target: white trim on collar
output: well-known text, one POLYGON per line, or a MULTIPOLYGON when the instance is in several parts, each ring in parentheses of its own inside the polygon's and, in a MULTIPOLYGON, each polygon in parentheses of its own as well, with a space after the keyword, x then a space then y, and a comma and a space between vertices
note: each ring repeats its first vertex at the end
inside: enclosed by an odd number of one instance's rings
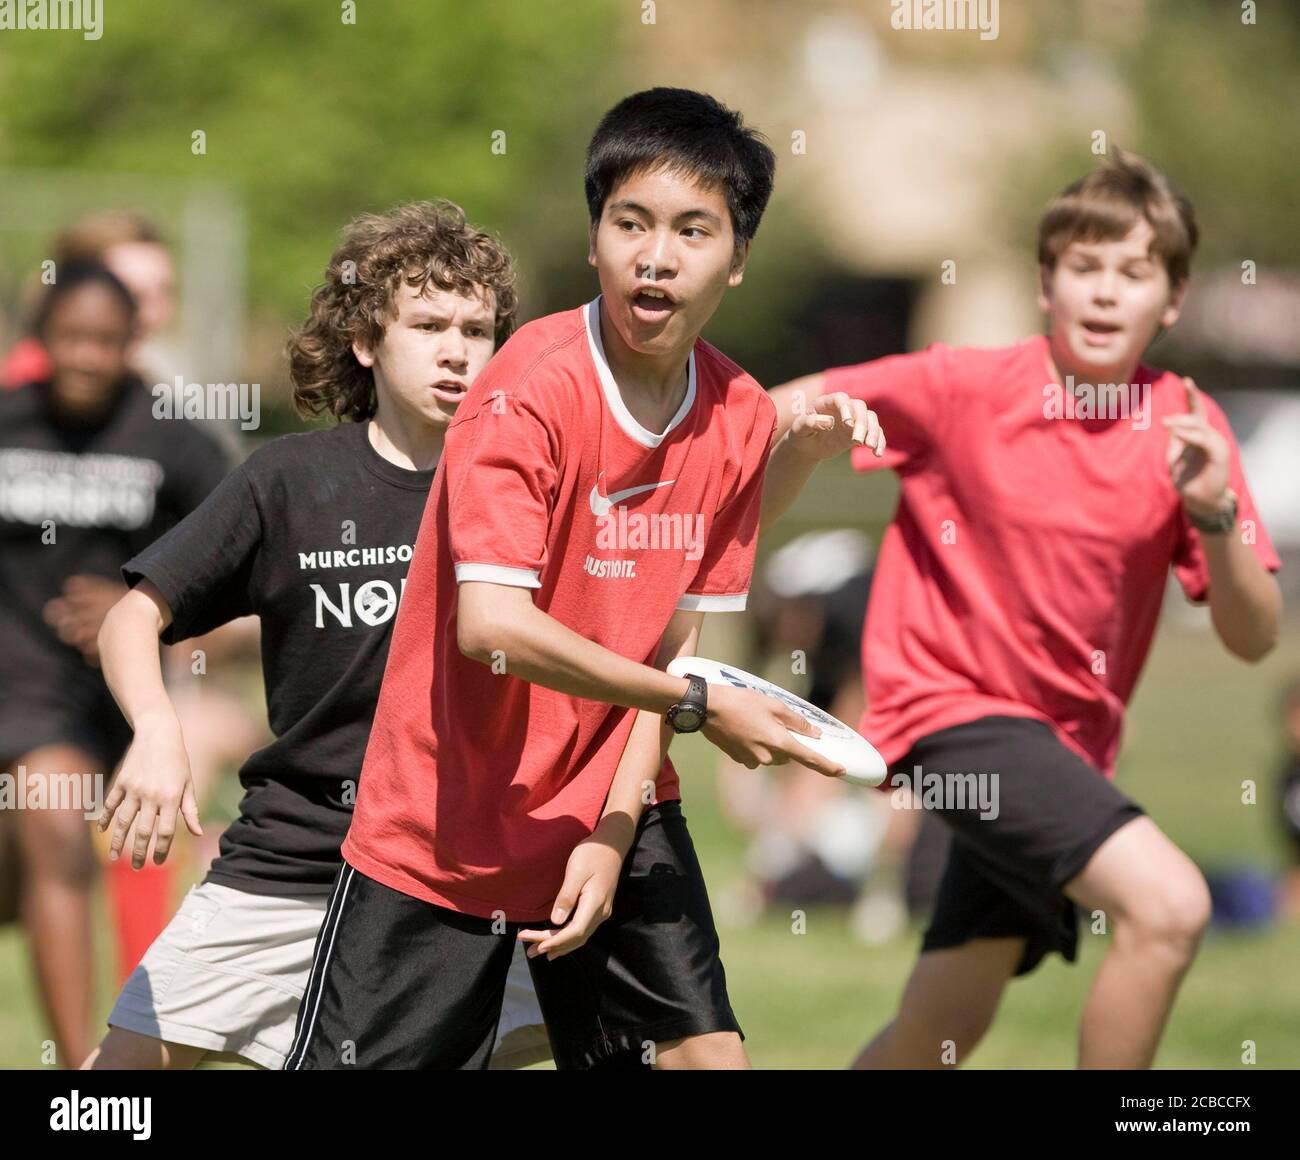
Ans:
POLYGON ((663 432, 657 434, 644 427, 632 416, 623 399, 606 358, 600 332, 599 295, 584 309, 584 321, 591 354, 605 398, 617 423, 631 438, 647 447, 656 448, 685 418, 692 408, 696 394, 696 362, 693 349, 688 360, 688 385, 683 401, 663 432))

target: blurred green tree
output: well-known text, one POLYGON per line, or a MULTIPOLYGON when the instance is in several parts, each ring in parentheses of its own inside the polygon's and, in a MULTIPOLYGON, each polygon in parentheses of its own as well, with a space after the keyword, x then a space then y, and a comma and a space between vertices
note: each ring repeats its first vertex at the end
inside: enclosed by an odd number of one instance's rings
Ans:
POLYGON ((499 230, 510 249, 544 268, 561 232, 570 251, 585 225, 581 194, 581 150, 600 110, 601 86, 592 82, 607 60, 614 4, 609 0, 569 4, 546 0, 471 5, 449 0, 357 0, 354 6, 332 0, 224 0, 219 4, 158 4, 149 0, 116 0, 105 7, 102 39, 88 42, 76 33, 8 33, 0 43, 0 166, 227 180, 244 196, 250 220, 248 297, 255 313, 296 319, 342 224, 357 213, 416 198, 447 196, 461 204, 472 219, 499 230), (197 129, 206 135, 206 154, 193 154, 190 135, 197 129))

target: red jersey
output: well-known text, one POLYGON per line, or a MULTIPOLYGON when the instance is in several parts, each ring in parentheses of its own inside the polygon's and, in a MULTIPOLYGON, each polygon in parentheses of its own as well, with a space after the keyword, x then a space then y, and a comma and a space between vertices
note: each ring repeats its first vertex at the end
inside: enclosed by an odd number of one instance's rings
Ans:
MULTIPOLYGON (((341 852, 352 867, 396 890, 468 914, 534 922, 548 917, 572 850, 598 822, 636 711, 551 691, 464 656, 457 646, 457 583, 478 580, 530 588, 536 606, 606 649, 651 665, 674 610, 743 610, 753 565, 763 478, 777 411, 761 387, 710 345, 698 340, 690 357, 685 399, 663 433, 649 432, 628 412, 604 357, 597 301, 529 324, 512 337, 475 382, 450 425, 404 589, 364 765, 354 818, 341 852)), ((657 780, 657 801, 679 798, 677 775, 666 758, 657 780)))
MULTIPOLYGON (((1132 383, 1068 396, 1053 378, 1046 337, 1038 336, 1006 348, 954 350, 938 343, 925 351, 827 371, 825 388, 862 398, 878 413, 887 438, 887 454, 879 460, 867 449, 853 450, 855 469, 894 468, 901 478, 901 500, 880 548, 861 652, 869 706, 860 729, 892 764, 924 735, 991 714, 1037 718, 1108 777, 1114 773, 1124 711, 1149 651, 1171 566, 1190 599, 1204 600, 1209 578, 1198 535, 1189 523, 1168 472, 1165 416, 1187 412, 1185 387, 1177 375, 1140 365, 1132 383)), ((1268 569, 1280 566, 1243 477, 1238 449, 1221 409, 1206 396, 1208 420, 1231 444, 1230 485, 1238 495, 1240 528, 1268 569)))

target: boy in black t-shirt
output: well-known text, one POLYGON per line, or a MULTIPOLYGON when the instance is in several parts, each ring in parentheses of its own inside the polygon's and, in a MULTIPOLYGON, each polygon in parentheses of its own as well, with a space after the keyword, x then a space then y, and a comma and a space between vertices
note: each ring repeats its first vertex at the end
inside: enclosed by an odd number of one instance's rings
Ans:
POLYGON ((93 1002, 93 965, 90 906, 97 868, 87 820, 102 806, 102 788, 130 740, 97 667, 93 638, 108 607, 121 595, 120 565, 197 506, 225 474, 226 464, 216 444, 191 423, 165 424, 153 418, 151 394, 129 368, 129 352, 136 330, 136 305, 124 285, 103 266, 88 262, 65 262, 38 309, 35 330, 50 359, 50 378, 0 394, 0 745, 0 768, 11 777, 15 796, 0 813, 0 823, 14 828, 21 859, 18 874, 34 965, 59 1064, 74 1064, 86 1055, 93 1002))
MULTIPOLYGON (((142 865, 155 830, 157 861, 166 858, 179 815, 194 833, 200 832, 184 744, 155 659, 157 637, 172 644, 246 614, 259 614, 269 721, 276 740, 250 757, 239 774, 245 791, 240 816, 223 835, 220 856, 128 981, 109 1019, 110 1032, 85 1066, 101 1068, 192 1067, 207 1053, 234 1055, 267 1068, 282 1067, 348 824, 398 604, 447 425, 465 392, 513 327, 515 297, 510 259, 492 239, 467 224, 457 206, 444 202, 409 205, 352 223, 313 299, 311 316, 291 344, 291 371, 299 410, 349 420, 329 429, 282 437, 258 449, 193 515, 122 568, 132 590, 109 615, 101 639, 106 678, 136 733, 99 825, 112 824, 115 854, 136 819, 133 862, 142 865)), ((522 1065, 550 1054, 520 948, 509 1005, 498 1033, 498 1066, 522 1065)))

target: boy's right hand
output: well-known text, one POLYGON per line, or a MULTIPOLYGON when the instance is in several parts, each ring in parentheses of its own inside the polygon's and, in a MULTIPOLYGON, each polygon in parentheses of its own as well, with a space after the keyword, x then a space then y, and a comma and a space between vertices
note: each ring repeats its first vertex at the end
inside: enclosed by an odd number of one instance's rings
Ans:
POLYGON ((820 730, 802 716, 773 698, 753 690, 711 683, 708 688, 707 716, 701 730, 705 737, 735 761, 751 769, 764 765, 781 765, 793 760, 828 777, 843 777, 845 769, 796 741, 791 731, 810 737, 820 737, 820 730))
POLYGON ((138 721, 134 737, 108 793, 96 827, 102 832, 113 824, 109 859, 118 859, 134 821, 136 825, 132 847, 132 865, 137 871, 143 867, 155 829, 157 837, 153 858, 156 865, 165 862, 174 837, 178 811, 192 834, 202 836, 190 767, 179 721, 173 712, 138 721))

